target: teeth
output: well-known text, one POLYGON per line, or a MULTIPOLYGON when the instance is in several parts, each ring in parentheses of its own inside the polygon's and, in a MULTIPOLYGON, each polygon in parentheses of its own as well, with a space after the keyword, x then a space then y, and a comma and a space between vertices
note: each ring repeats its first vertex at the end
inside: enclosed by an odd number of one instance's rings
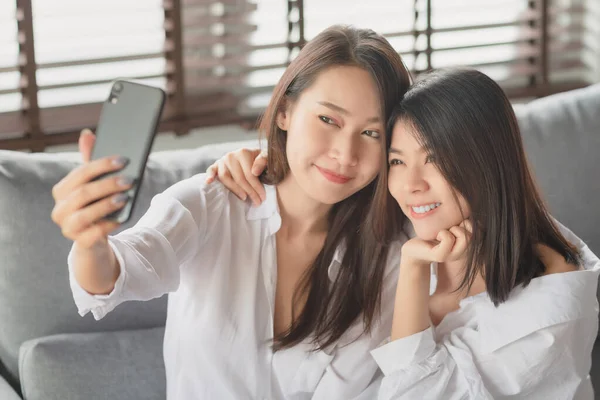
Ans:
POLYGON ((439 203, 433 203, 428 205, 415 207, 412 207, 412 210, 416 213, 425 213, 434 209, 440 206, 442 204, 438 202, 439 203))

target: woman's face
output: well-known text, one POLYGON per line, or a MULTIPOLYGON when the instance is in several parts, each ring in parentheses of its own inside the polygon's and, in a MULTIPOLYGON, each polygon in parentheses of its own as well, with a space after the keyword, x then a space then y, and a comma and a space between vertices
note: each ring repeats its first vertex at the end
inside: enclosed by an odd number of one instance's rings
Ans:
POLYGON ((467 203, 463 196, 456 192, 457 202, 452 188, 434 163, 433 154, 427 154, 415 138, 412 126, 401 120, 394 125, 388 158, 389 164, 389 174, 388 187, 390 192, 404 213, 411 221, 418 237, 424 240, 435 240, 439 232, 450 228, 461 223, 463 219, 470 217, 470 211, 467 203))
POLYGON ((380 143, 384 134, 384 123, 376 85, 368 72, 357 67, 340 66, 330 68, 320 73, 311 86, 303 91, 296 101, 287 104, 287 108, 279 113, 277 121, 279 127, 287 133, 286 151, 291 174, 285 179, 294 179, 303 191, 311 198, 323 204, 334 204, 347 198, 368 185, 378 174, 383 153, 380 143))

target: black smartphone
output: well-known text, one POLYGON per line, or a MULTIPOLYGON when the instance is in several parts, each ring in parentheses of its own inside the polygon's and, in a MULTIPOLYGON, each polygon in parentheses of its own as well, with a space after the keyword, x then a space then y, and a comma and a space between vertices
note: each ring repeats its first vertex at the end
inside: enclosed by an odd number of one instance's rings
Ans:
POLYGON ((135 205, 146 164, 149 155, 164 106, 166 95, 162 89, 128 80, 120 80, 113 81, 109 96, 103 104, 98 124, 96 130, 96 139, 91 155, 91 160, 118 155, 128 158, 129 162, 123 169, 100 176, 96 180, 113 175, 125 176, 135 180, 134 186, 126 192, 129 196, 128 200, 122 209, 108 215, 106 219, 124 223, 130 219, 135 205))

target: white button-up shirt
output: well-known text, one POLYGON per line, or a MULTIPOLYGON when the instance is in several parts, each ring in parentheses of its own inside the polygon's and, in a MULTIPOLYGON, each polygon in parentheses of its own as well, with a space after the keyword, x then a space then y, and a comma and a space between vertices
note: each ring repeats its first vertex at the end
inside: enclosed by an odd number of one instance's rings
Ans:
MULTIPOLYGON (((391 249, 384 277, 381 320, 368 335, 361 335, 363 327, 361 317, 346 333, 335 347, 325 351, 311 352, 310 338, 300 344, 274 353, 271 348, 277 267, 275 235, 281 224, 275 187, 265 186, 267 199, 257 208, 239 200, 218 182, 206 186, 204 173, 180 182, 155 197, 149 209, 135 226, 108 239, 122 268, 112 294, 92 296, 79 286, 73 274, 72 252, 69 256, 70 281, 75 302, 82 316, 91 311, 96 319, 100 319, 122 302, 129 300, 147 300, 169 293, 168 309, 164 345, 168 400, 202 399, 302 399, 345 400, 360 396, 371 399, 376 386, 370 384, 380 373, 370 353, 390 332, 401 245, 391 249)), ((344 250, 338 249, 329 268, 329 278, 335 278, 344 250)))
MULTIPOLYGON (((592 349, 598 332, 598 304, 596 296, 600 261, 579 238, 562 226, 561 230, 568 240, 580 249, 584 265, 577 271, 552 274, 533 279, 528 286, 514 289, 507 302, 495 307, 486 292, 461 300, 459 309, 446 315, 437 327, 386 344, 371 352, 385 375, 378 399, 470 399, 485 400, 509 398, 534 400, 571 399, 594 399, 593 391, 589 376, 592 349)), ((432 274, 431 290, 435 290, 436 276, 432 274)))

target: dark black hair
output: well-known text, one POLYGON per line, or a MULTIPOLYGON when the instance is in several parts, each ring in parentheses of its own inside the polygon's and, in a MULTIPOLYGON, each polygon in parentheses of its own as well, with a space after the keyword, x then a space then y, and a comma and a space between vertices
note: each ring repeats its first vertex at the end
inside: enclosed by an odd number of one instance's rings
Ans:
MULTIPOLYGON (((459 290, 469 289, 478 273, 484 277, 489 296, 496 305, 504 302, 516 285, 526 285, 534 278, 544 274, 546 269, 537 250, 537 245, 543 244, 558 252, 569 263, 576 265, 581 261, 578 252, 559 231, 542 200, 527 162, 518 123, 511 104, 501 87, 492 79, 479 71, 466 69, 444 69, 423 75, 409 90, 394 110, 388 124, 387 143, 389 148, 393 127, 399 120, 410 125, 417 139, 427 152, 434 155, 435 164, 456 192, 464 197, 470 207, 473 232, 466 265, 465 275, 459 290)), ((377 204, 381 207, 375 218, 378 236, 384 240, 391 240, 406 219, 389 194, 379 190, 377 204)), ((383 173, 380 183, 387 191, 387 173, 383 173)))

